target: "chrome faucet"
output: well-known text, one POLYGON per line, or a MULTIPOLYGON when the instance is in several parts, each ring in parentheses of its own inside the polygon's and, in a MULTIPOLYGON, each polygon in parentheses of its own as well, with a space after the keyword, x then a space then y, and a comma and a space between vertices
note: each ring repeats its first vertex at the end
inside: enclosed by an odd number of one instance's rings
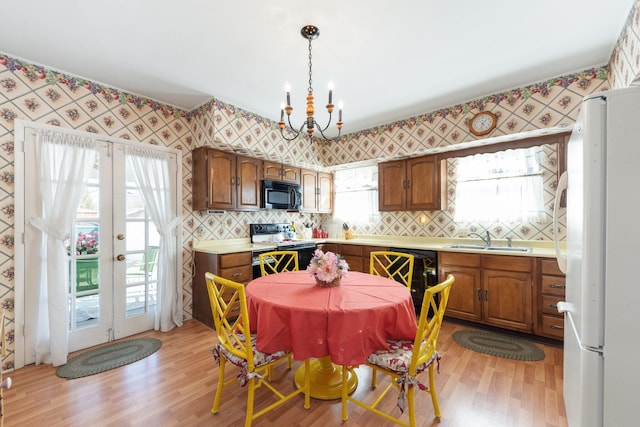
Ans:
POLYGON ((491 238, 490 233, 487 229, 486 231, 486 238, 481 235, 481 234, 474 232, 468 233, 468 236, 476 236, 480 238, 484 243, 486 247, 492 246, 491 245, 491 238))

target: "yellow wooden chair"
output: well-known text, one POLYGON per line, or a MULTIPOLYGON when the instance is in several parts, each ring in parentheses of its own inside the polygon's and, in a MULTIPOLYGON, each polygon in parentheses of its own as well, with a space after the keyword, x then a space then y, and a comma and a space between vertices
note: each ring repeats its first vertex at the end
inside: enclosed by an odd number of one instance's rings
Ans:
POLYGON ((378 370, 392 377, 391 382, 375 399, 371 404, 360 401, 348 395, 348 386, 346 381, 349 369, 345 367, 342 373, 343 382, 342 393, 342 420, 346 421, 348 417, 347 410, 347 403, 352 402, 365 409, 379 415, 392 422, 407 427, 415 427, 415 387, 430 393, 436 418, 441 417, 434 381, 434 362, 439 363, 440 357, 436 350, 437 340, 447 303, 451 287, 455 280, 453 275, 449 275, 446 280, 426 290, 424 297, 416 335, 414 341, 404 341, 392 340, 388 341, 390 349, 377 351, 369 356, 366 364, 372 368, 372 389, 376 388, 378 370), (377 408, 388 392, 394 388, 399 390, 398 407, 402 413, 408 405, 408 421, 401 419, 377 408), (429 373, 429 383, 428 387, 418 381, 417 375, 428 369, 429 373), (429 308, 433 309, 434 316, 428 320, 429 308))
POLYGON ((259 258, 261 273, 262 276, 277 273, 289 271, 299 271, 298 254, 296 251, 272 251, 260 254, 259 253, 259 258))
POLYGON ((304 408, 308 409, 310 405, 310 379, 309 374, 310 370, 309 359, 305 360, 305 371, 304 386, 286 395, 282 393, 270 383, 272 366, 286 358, 289 352, 283 351, 272 353, 262 353, 255 348, 256 335, 250 333, 249 320, 244 285, 206 272, 205 276, 218 342, 212 350, 214 357, 219 365, 219 380, 211 413, 217 414, 219 406, 223 387, 239 380, 242 386, 248 386, 248 391, 245 423, 246 427, 250 426, 253 420, 279 406, 299 394, 304 394, 304 408), (254 410, 254 400, 255 390, 262 386, 270 390, 278 397, 276 401, 258 411, 254 410), (227 361, 240 368, 240 374, 225 380, 225 366, 227 361))
POLYGON ((410 254, 390 251, 374 251, 370 253, 370 274, 387 277, 404 284, 410 289, 413 276, 414 256, 410 254))

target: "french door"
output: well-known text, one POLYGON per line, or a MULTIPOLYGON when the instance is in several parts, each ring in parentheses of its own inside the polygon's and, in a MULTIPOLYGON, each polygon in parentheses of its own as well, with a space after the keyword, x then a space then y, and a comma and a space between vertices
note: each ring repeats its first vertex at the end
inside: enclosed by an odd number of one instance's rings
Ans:
MULTIPOLYGON (((69 257, 68 310, 69 352, 81 349, 148 330, 153 329, 157 305, 158 287, 157 267, 160 237, 150 218, 134 176, 127 163, 124 143, 110 142, 98 142, 97 155, 89 179, 78 206, 69 208, 76 210, 76 217, 65 243, 69 257)), ((35 318, 36 294, 29 283, 36 283, 37 268, 31 268, 27 257, 25 262, 25 364, 35 362, 35 337, 28 325, 35 318)), ((42 215, 37 180, 25 176, 25 218, 42 215)), ((163 152, 170 160, 171 194, 177 198, 177 154, 163 152)), ((35 151, 26 134, 25 141, 25 171, 35 167, 35 151)), ((41 238, 33 227, 25 227, 25 245, 38 245, 41 238)))

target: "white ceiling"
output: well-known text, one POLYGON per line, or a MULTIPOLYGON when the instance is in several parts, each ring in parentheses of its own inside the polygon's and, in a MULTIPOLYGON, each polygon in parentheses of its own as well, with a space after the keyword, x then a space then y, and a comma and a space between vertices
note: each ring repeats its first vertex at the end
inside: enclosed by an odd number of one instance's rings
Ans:
POLYGON ((321 35, 313 43, 313 84, 318 122, 326 121, 327 82, 334 82, 334 103, 344 100, 343 135, 550 78, 606 64, 635 0, 482 0, 411 0, 399 1, 379 0, 323 1, 225 0, 47 0, 0 0, 3 18, 0 27, 0 52, 140 95, 190 111, 213 97, 277 122, 287 80, 291 84, 295 126, 302 125, 308 81, 308 43, 299 33, 304 24, 318 25, 321 35))

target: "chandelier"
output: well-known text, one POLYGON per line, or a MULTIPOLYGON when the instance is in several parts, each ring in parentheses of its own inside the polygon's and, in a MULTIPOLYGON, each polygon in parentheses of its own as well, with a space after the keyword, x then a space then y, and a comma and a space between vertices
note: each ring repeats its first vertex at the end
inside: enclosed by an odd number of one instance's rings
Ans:
MULTIPOLYGON (((312 40, 316 39, 319 35, 319 29, 312 25, 307 25, 301 28, 301 36, 308 40, 308 52, 309 81, 306 112, 307 116, 306 121, 296 130, 291 123, 291 113, 293 110, 290 99, 290 89, 287 83, 286 92, 286 105, 282 104, 279 126, 283 138, 289 141, 296 139, 302 132, 306 125, 308 137, 313 139, 314 128, 318 130, 324 140, 328 139, 324 134, 330 125, 334 106, 332 102, 332 87, 329 88, 328 101, 326 108, 329 114, 328 122, 324 128, 319 125, 314 116, 315 109, 314 106, 314 100, 312 84, 312 40), (284 132, 285 127, 294 134, 289 139, 284 132), (287 124, 285 124, 284 118, 285 112, 287 116, 287 124)), ((338 130, 338 137, 340 136, 342 125, 342 104, 339 105, 338 120, 336 124, 338 130)))

